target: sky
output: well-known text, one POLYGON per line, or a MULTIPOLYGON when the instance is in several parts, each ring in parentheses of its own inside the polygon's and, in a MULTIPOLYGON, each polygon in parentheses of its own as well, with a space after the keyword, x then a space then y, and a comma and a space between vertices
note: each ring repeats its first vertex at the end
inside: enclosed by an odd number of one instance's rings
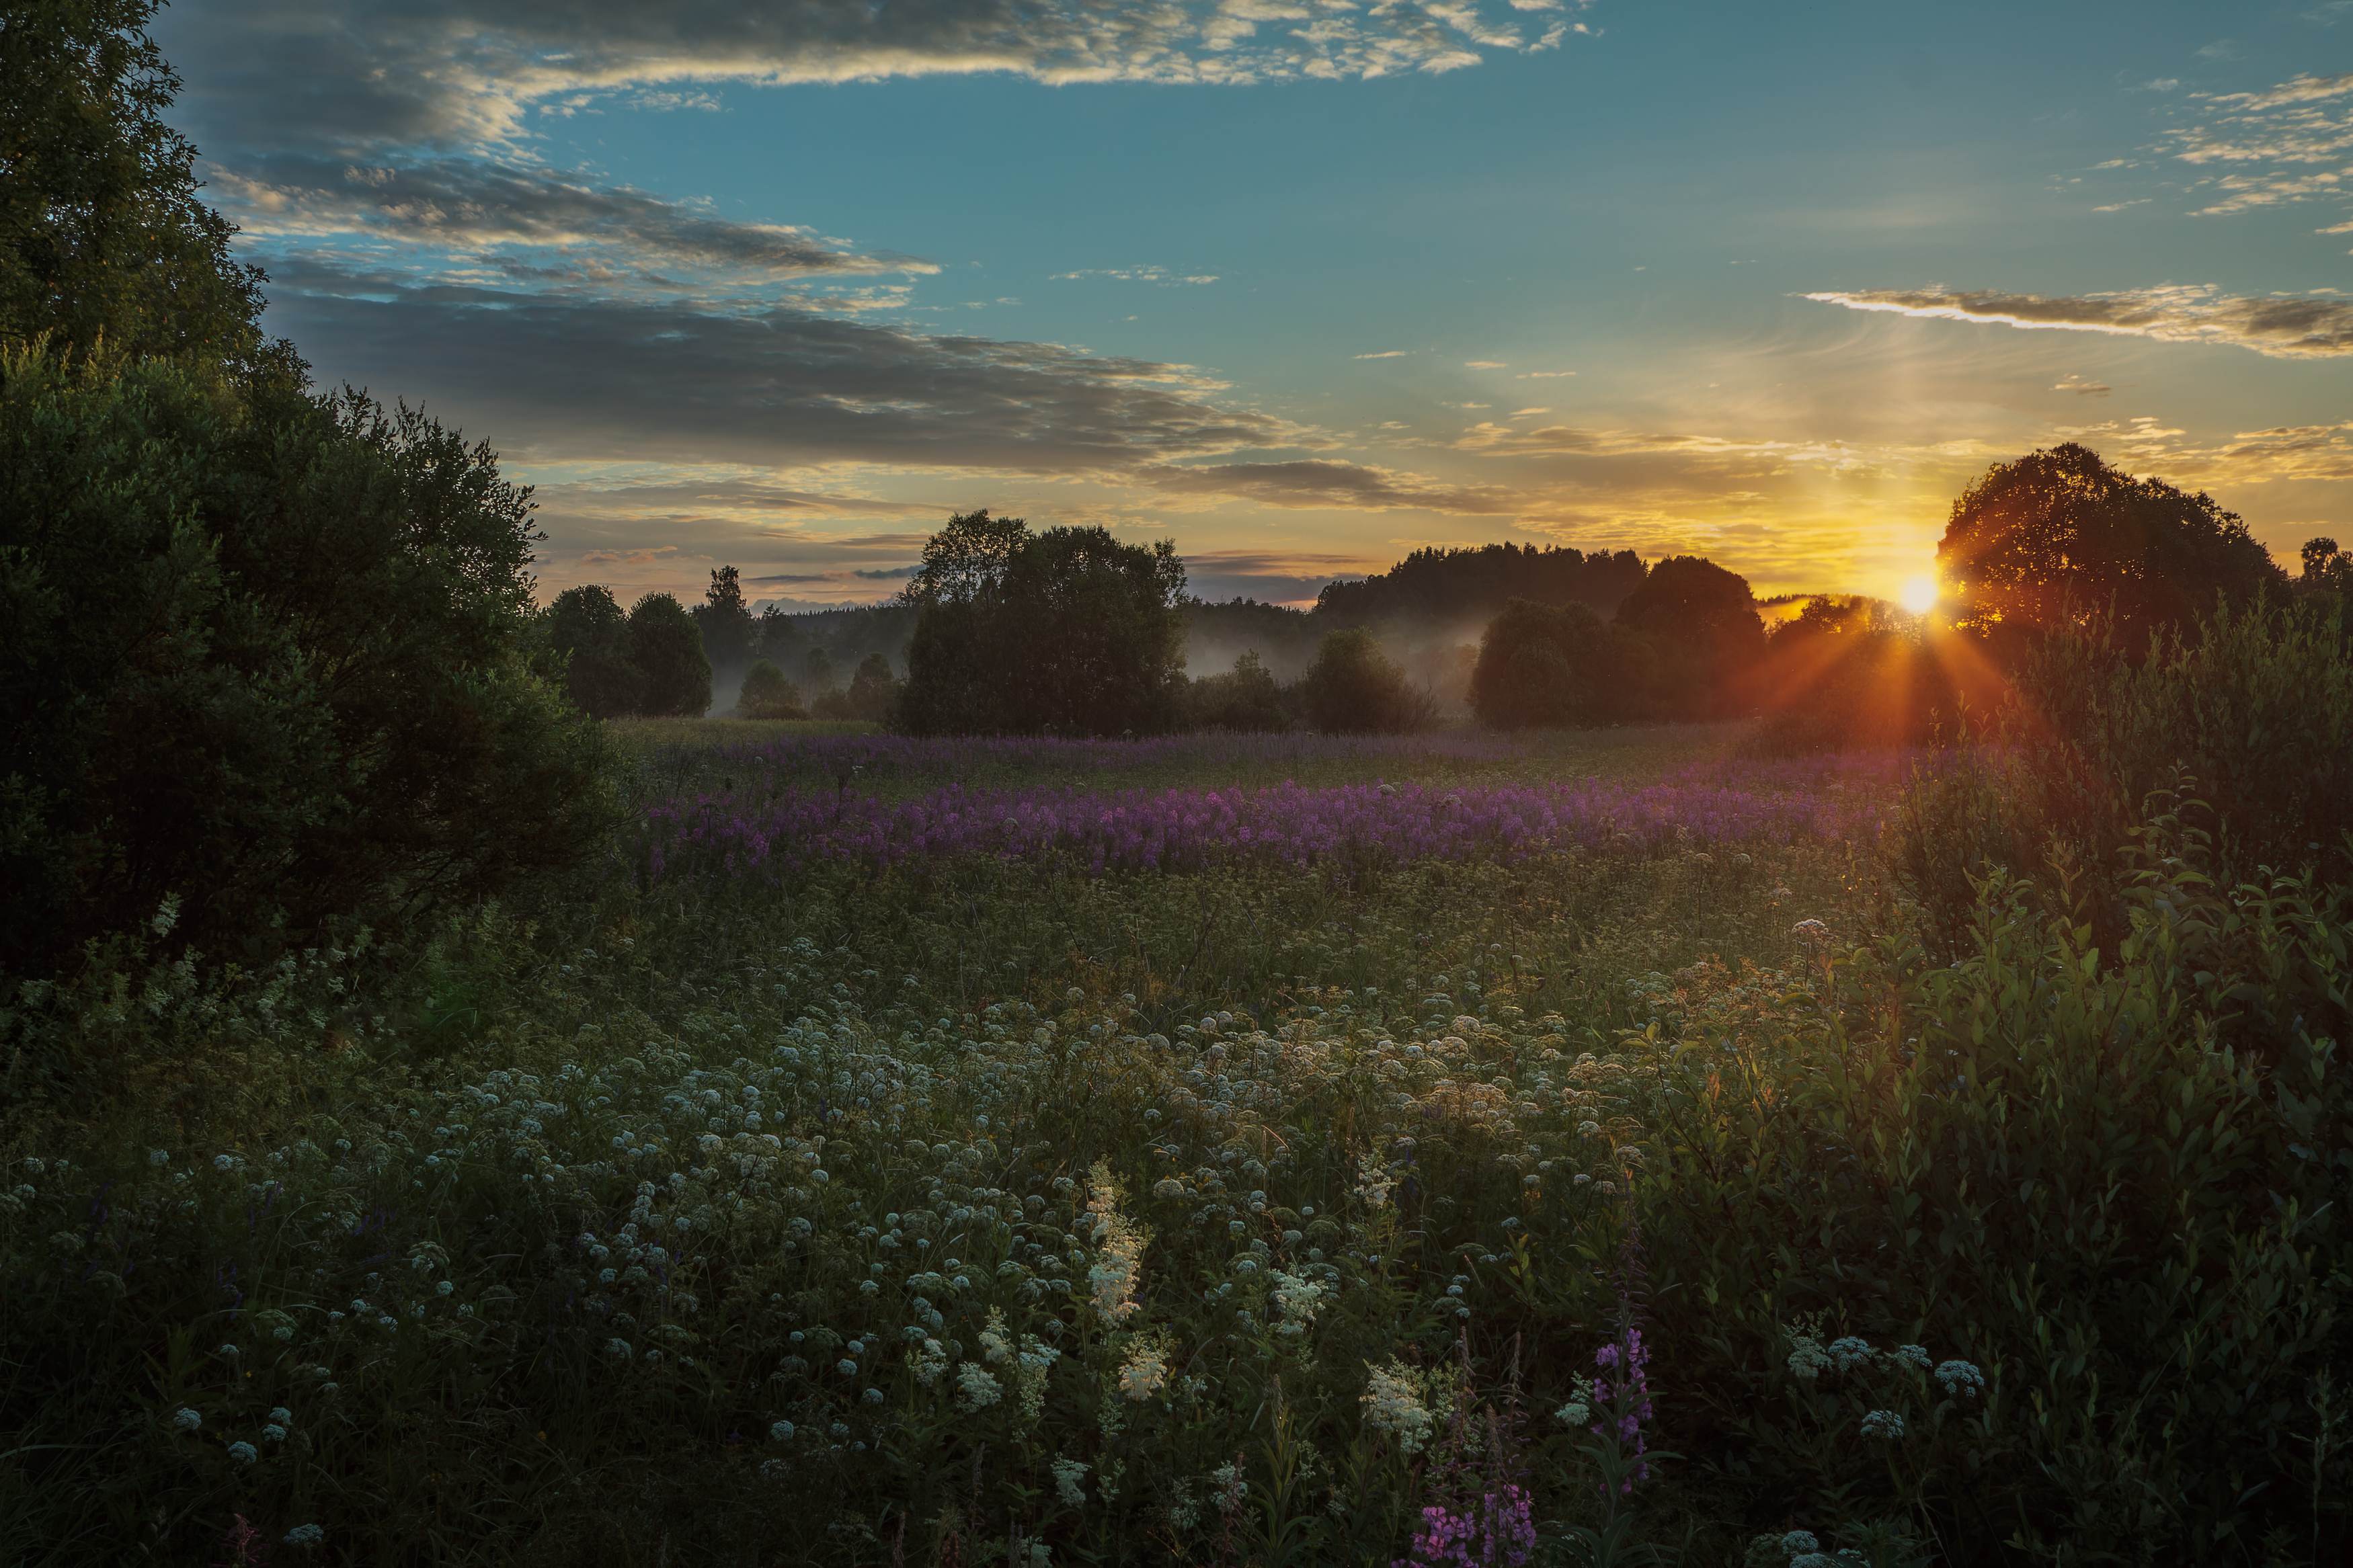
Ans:
POLYGON ((1176 542, 1198 595, 1295 603, 1424 546, 1504 541, 1704 555, 1747 576, 1757 592, 1898 592, 1929 570, 1953 496, 1990 464, 2076 439, 2128 470, 2211 493, 2292 569, 2303 541, 2353 526, 2353 4, 1764 5, 1541 0, 176 0, 153 27, 185 84, 172 120, 197 143, 207 193, 269 276, 268 329, 293 338, 320 380, 409 402, 491 446, 540 501, 542 597, 584 581, 698 599, 714 566, 736 564, 753 597, 802 605, 873 602, 898 590, 934 528, 969 509, 1176 542))

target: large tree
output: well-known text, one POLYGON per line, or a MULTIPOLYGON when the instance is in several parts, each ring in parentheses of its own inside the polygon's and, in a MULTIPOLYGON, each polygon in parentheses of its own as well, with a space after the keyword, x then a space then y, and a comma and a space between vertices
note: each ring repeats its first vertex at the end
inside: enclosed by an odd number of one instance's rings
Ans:
POLYGON ((1678 556, 1659 562, 1620 605, 1614 624, 1648 637, 1659 651, 1662 700, 1671 717, 1717 717, 1743 711, 1748 706, 1750 684, 1766 651, 1766 633, 1746 579, 1701 557, 1678 556))
POLYGON ((558 595, 544 615, 542 632, 547 646, 565 658, 566 692, 581 710, 600 719, 623 717, 639 710, 645 676, 635 661, 628 618, 607 588, 596 584, 570 588, 558 595))
POLYGON ((1591 607, 1578 603, 1557 606, 1513 598, 1485 628, 1471 680, 1470 701, 1478 721, 1491 728, 1583 727, 1639 720, 1651 714, 1659 658, 1651 640, 1622 627, 1607 625, 1591 607))
POLYGON ((1033 535, 1020 519, 992 519, 986 510, 956 516, 926 545, 922 567, 903 596, 921 612, 907 654, 908 676, 899 700, 899 722, 916 732, 1015 732, 1107 733, 1162 731, 1176 721, 1182 668, 1184 567, 1168 541, 1149 548, 1121 542, 1101 527, 1057 527, 1033 535))
POLYGON ((691 612, 702 632, 703 648, 714 669, 731 671, 744 668, 754 656, 759 628, 743 594, 738 569, 731 564, 712 570, 702 605, 693 607, 691 612))
POLYGON ((2110 613, 2127 648, 2143 648, 2158 626, 2189 622, 2218 602, 2247 603, 2267 590, 2284 590, 2286 578, 2237 515, 2224 510, 2208 496, 2122 472, 2080 444, 2069 443, 1993 467, 1955 501, 1937 557, 1940 574, 1955 594, 1955 623, 1978 630, 2021 626, 2047 628, 2110 613))
POLYGON ((48 336, 56 348, 84 353, 103 345, 132 354, 201 358, 222 363, 237 378, 301 382, 304 368, 289 342, 267 341, 260 329, 262 273, 229 258, 233 226, 197 198, 194 147, 161 119, 180 82, 144 30, 160 0, 30 0, 0 8, 0 340, 48 336))
POLYGON ((705 652, 701 631, 692 615, 670 594, 654 593, 644 595, 633 605, 628 617, 629 657, 643 677, 637 710, 650 716, 702 716, 712 702, 712 665, 705 652))

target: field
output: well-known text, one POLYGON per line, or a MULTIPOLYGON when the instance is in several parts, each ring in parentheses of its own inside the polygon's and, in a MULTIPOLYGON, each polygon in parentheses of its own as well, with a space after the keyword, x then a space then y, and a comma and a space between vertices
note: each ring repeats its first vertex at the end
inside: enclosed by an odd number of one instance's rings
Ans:
MULTIPOLYGON (((2087 1527, 2123 1549, 2224 1517, 2137 1504, 2116 1472, 2196 1479, 2202 1390, 2162 1375, 2087 1400, 2083 1369, 2141 1375, 2116 1324, 2181 1311, 2241 1387, 2304 1387, 2330 1311, 2300 1230, 2205 1203, 2176 1241, 2210 1249, 2120 1305, 2119 1262, 2147 1239, 2121 1186, 2164 1115, 2237 1129, 2239 1165, 2180 1178, 2221 1192, 2264 1153, 2264 1083, 2147 1030, 2147 1063, 2048 1054, 2075 1015, 2156 1016, 2169 981, 2094 963, 1993 886, 1968 952, 1932 953, 1882 846, 1949 756, 1744 762, 1736 726, 1368 741, 1306 736, 923 742, 840 727, 679 721, 626 729, 632 808, 609 856, 533 906, 472 910, 384 977, 361 936, 234 986, 167 966, 37 1003, 70 1020, 139 1114, 58 1104, 5 1150, 11 1396, 6 1561, 474 1563, 1630 1563, 1672 1547, 1689 1563, 1905 1563, 2046 1557, 2087 1527), (2019 1152, 2039 1127, 2022 1212, 1955 1219, 1990 1114, 2019 1152), (2106 1075, 2162 1085, 2166 1100, 2062 1125, 2106 1075)), ((2300 1421, 2316 1541, 2333 1430, 2326 1373, 2300 1421)))

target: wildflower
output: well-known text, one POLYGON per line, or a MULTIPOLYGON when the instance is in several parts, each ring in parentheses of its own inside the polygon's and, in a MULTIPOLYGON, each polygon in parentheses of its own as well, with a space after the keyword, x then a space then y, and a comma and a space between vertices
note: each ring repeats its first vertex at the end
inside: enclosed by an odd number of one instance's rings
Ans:
POLYGON ((1982 1374, 1976 1366, 1964 1361, 1950 1360, 1936 1367, 1934 1375, 1950 1395, 1957 1397, 1964 1394, 1978 1397, 1983 1394, 1985 1385, 1982 1374))
POLYGON ((171 1155, 165 1151, 157 1149, 149 1151, 147 1158, 151 1165, 160 1167, 169 1164, 171 1155))
POLYGON ((1140 1403, 1150 1398, 1166 1384, 1168 1373, 1164 1352, 1155 1342, 1137 1343, 1118 1373, 1119 1390, 1124 1398, 1140 1403))
POLYGON ((193 1432, 201 1428, 202 1415, 194 1409, 183 1407, 174 1412, 172 1422, 175 1429, 185 1432, 193 1432))
POLYGON ((453 1281, 444 1280, 438 1283, 437 1287, 437 1294, 446 1297, 453 1293, 455 1288, 453 1281))
POLYGON ((837 1363, 836 1367, 837 1372, 845 1376, 854 1375, 858 1372, 857 1363, 848 1358, 843 1358, 837 1363))
POLYGON ((1395 1437, 1400 1453, 1410 1456, 1422 1450, 1434 1426, 1414 1375, 1401 1363, 1394 1359, 1384 1367, 1366 1363, 1367 1387, 1360 1398, 1365 1426, 1395 1437))
POLYGON ((871 1405, 882 1405, 886 1400, 881 1389, 870 1387, 863 1391, 861 1397, 862 1402, 871 1405))
POLYGON ((1857 1337, 1846 1336, 1832 1342, 1829 1348, 1829 1352, 1837 1371, 1843 1373, 1871 1364, 1876 1358, 1868 1342, 1857 1337))
POLYGON ((914 1370, 919 1385, 932 1387, 946 1371, 947 1363, 944 1349, 936 1339, 926 1338, 914 1370))
POLYGON ((1097 1313, 1114 1327, 1123 1324, 1136 1310, 1135 1290, 1140 1280, 1141 1257, 1149 1237, 1119 1212, 1120 1190, 1105 1163, 1098 1162, 1091 1173, 1087 1210, 1093 1217, 1093 1231, 1099 1252, 1087 1275, 1091 1297, 1097 1313))
POLYGON ((233 1154, 223 1153, 216 1156, 213 1162, 214 1167, 216 1171, 227 1172, 234 1170, 239 1163, 238 1157, 233 1154))
POLYGON ((1303 1333, 1313 1321, 1325 1293, 1320 1282, 1303 1275, 1275 1270, 1271 1293, 1283 1319, 1283 1331, 1292 1334, 1303 1333))
POLYGON ((321 1544, 323 1540, 323 1531, 321 1526, 315 1523, 306 1523, 292 1527, 282 1539, 284 1544, 305 1548, 321 1544))
POLYGON ((632 1347, 628 1342, 617 1338, 610 1338, 604 1347, 606 1353, 627 1358, 632 1354, 632 1347))
POLYGON ((1901 1345, 1892 1354, 1894 1360, 1898 1363, 1910 1365, 1924 1373, 1929 1370, 1931 1363, 1930 1358, 1925 1348, 1917 1345, 1901 1345))
POLYGON ((227 1456, 232 1462, 241 1466, 255 1463, 259 1457, 258 1451, 251 1444, 242 1441, 230 1443, 227 1449, 227 1456))
POLYGON ((1591 1406, 1581 1400, 1573 1399, 1555 1413, 1556 1418, 1573 1427, 1586 1426, 1591 1419, 1591 1406))
POLYGON ((1812 942, 1826 939, 1829 934, 1829 929, 1824 922, 1816 919, 1809 919, 1796 923, 1792 930, 1792 935, 1802 942, 1812 942))
POLYGON ((281 1406, 273 1408, 269 1414, 269 1420, 279 1425, 290 1425, 293 1418, 290 1410, 281 1406))
POLYGON ((1368 1210, 1378 1211, 1386 1205, 1389 1192, 1396 1183, 1374 1153, 1366 1152, 1358 1158, 1358 1181, 1354 1193, 1368 1210))
POLYGON ((1813 1380, 1831 1366, 1830 1359, 1820 1343, 1810 1336, 1799 1336, 1795 1339, 1793 1349, 1786 1362, 1794 1375, 1801 1379, 1813 1380))
POLYGON ((1064 1505, 1074 1508, 1083 1507, 1085 1500, 1082 1485, 1083 1478, 1091 1467, 1085 1463, 1066 1458, 1058 1458, 1051 1462, 1050 1468, 1060 1499, 1064 1505))
POLYGON ((1000 1402, 1002 1390, 996 1377, 976 1363, 966 1363, 958 1373, 957 1381, 959 1404, 969 1414, 1000 1402))
POLYGON ((796 1429, 793 1424, 786 1420, 780 1420, 773 1423, 769 1430, 769 1435, 772 1440, 781 1442, 789 1440, 794 1436, 796 1429))
POLYGON ((264 1426, 262 1433, 264 1439, 270 1442, 283 1442, 288 1435, 287 1428, 283 1426, 273 1423, 264 1426))
POLYGON ((1588 1120, 1579 1123, 1577 1130, 1580 1137, 1590 1138, 1599 1134, 1601 1130, 1599 1123, 1588 1120))
POLYGON ((1864 1415, 1860 1430, 1864 1437, 1877 1437, 1892 1440, 1900 1438, 1904 1434, 1904 1422, 1900 1414, 1886 1410, 1873 1410, 1864 1415))

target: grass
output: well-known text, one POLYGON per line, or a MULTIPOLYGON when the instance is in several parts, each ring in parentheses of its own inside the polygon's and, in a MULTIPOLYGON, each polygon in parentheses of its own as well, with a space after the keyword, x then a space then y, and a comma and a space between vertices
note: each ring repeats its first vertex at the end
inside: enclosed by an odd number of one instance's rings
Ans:
MULTIPOLYGON (((237 1561, 241 1520, 285 1563, 1380 1563, 1409 1557, 1436 1510, 1497 1562, 1638 1561, 1620 1547, 1679 1545, 1687 1563, 1781 1566, 1796 1528, 1882 1563, 2059 1560, 2076 1537, 2134 1561, 2303 1562, 2266 1496, 2311 1495, 2310 1551, 2342 1508, 2326 1415, 2336 1295, 2326 1170, 2272 1148, 2333 1147, 2334 1089, 2220 1056, 2161 1021, 2254 980, 2225 939, 2183 936, 2214 896, 2179 878, 2139 896, 2144 948, 2093 965, 2021 896, 1989 889, 1979 949, 1951 967, 1921 960, 1873 845, 1541 853, 1515 862, 1237 862, 1186 875, 1091 874, 1051 855, 814 867, 776 888, 711 878, 642 883, 617 859, 539 909, 470 910, 391 973, 342 949, 240 982, 166 966, 38 999, 40 1016, 118 1087, 104 1103, 24 1109, 5 1130, 0 1259, 12 1305, 0 1357, 0 1552, 11 1563, 237 1561), (1630 1434, 1655 1456, 1624 1499, 1597 1490, 1630 1434), (2032 1228, 1953 1193, 2019 1190, 2030 1161, 2032 1228), (2196 1252, 2159 1291, 2137 1257, 2169 1235, 2196 1252), (2306 1217, 2281 1224, 2220 1199, 2253 1181, 2306 1217), (2228 1376, 2167 1373, 2178 1324, 2228 1376), (2232 1137, 2193 1149, 2165 1130, 2177 1112, 2232 1137), (1593 1385, 1645 1355, 1648 1389, 1593 1385), (1531 1540, 1491 1500, 1525 1496, 1531 1540)), ((1721 726, 1378 748, 1303 742, 1285 758, 1217 736, 1070 769, 1055 755, 983 755, 996 783, 1113 787, 1352 783, 1659 776, 1725 758, 1740 731, 1721 726)), ((620 726, 647 799, 740 766, 732 721, 620 726)), ((2330 917, 2286 891, 2263 927, 2268 974, 2326 967, 2330 917)))

